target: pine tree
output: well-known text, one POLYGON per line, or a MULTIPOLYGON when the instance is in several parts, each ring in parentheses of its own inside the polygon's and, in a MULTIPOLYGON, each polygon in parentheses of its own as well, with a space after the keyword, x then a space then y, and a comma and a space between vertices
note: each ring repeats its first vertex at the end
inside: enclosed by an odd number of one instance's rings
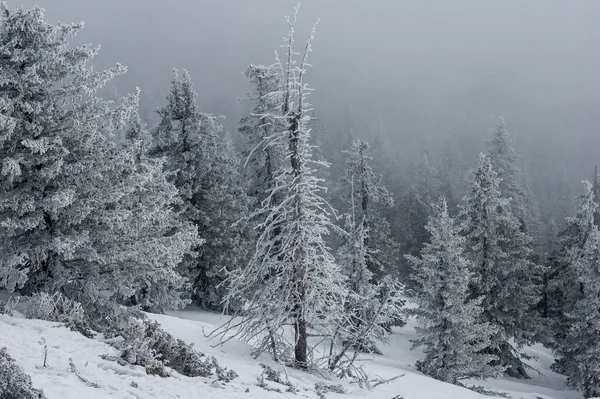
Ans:
POLYGON ((565 328, 570 322, 566 314, 575 308, 577 302, 584 291, 585 282, 580 279, 580 272, 577 268, 577 256, 584 251, 586 244, 594 233, 595 229, 594 213, 597 208, 594 197, 592 186, 589 182, 584 182, 584 192, 579 198, 579 202, 574 216, 566 218, 566 224, 563 230, 559 233, 557 247, 550 258, 549 267, 549 316, 553 319, 554 345, 560 345, 565 339, 565 328))
POLYGON ((157 274, 169 274, 179 255, 187 250, 185 234, 169 237, 168 252, 162 255, 162 260, 146 262, 141 253, 152 240, 162 241, 160 237, 145 235, 145 241, 138 245, 137 230, 128 228, 146 216, 144 207, 132 208, 129 198, 141 184, 130 184, 137 179, 131 167, 132 158, 109 138, 122 130, 137 107, 137 95, 129 96, 117 105, 97 97, 95 93, 115 76, 126 72, 120 64, 106 71, 95 72, 89 64, 98 51, 87 46, 71 47, 68 41, 82 28, 81 24, 53 25, 45 21, 41 8, 11 10, 3 4, 0 31, 0 50, 4 55, 0 61, 0 96, 1 100, 0 158, 2 162, 2 177, 0 184, 0 285, 12 290, 22 286, 22 293, 59 290, 84 302, 94 299, 100 290, 108 290, 124 296, 138 289, 135 282, 155 283, 157 274))
MULTIPOLYGON (((344 316, 339 323, 340 327, 339 333, 342 343, 342 353, 351 347, 364 352, 381 353, 376 346, 377 341, 385 341, 391 326, 403 325, 402 310, 404 303, 400 298, 403 288, 398 281, 389 275, 394 269, 390 266, 395 265, 397 248, 388 236, 388 241, 372 240, 380 237, 376 234, 371 235, 373 230, 383 228, 389 233, 389 225, 373 208, 379 203, 391 205, 392 199, 387 190, 380 184, 381 178, 374 174, 369 164, 370 158, 366 152, 370 146, 363 140, 353 140, 350 150, 345 151, 349 156, 346 162, 346 175, 342 180, 348 192, 346 198, 350 208, 345 217, 344 231, 342 235, 343 243, 338 250, 338 261, 347 277, 348 296, 345 302, 344 316)), ((340 359, 340 355, 330 360, 330 368, 335 368, 340 359)))
POLYGON ((293 347, 295 365, 303 369, 309 366, 308 326, 326 335, 331 335, 333 319, 341 313, 343 300, 346 296, 343 277, 325 241, 325 237, 333 226, 330 219, 332 212, 320 194, 324 189, 321 185, 321 180, 313 174, 316 162, 312 157, 313 146, 309 144, 310 130, 306 127, 309 120, 307 99, 308 89, 304 80, 307 65, 306 61, 314 34, 314 27, 298 64, 294 58, 294 19, 287 18, 290 30, 286 43, 287 54, 285 64, 278 60, 282 86, 271 96, 282 100, 277 113, 272 116, 284 124, 284 130, 278 130, 265 140, 265 145, 276 145, 286 148, 285 165, 276 172, 275 185, 267 194, 267 199, 256 213, 261 220, 258 225, 259 235, 255 252, 246 268, 234 271, 230 276, 231 289, 227 297, 228 302, 241 296, 245 303, 245 310, 236 335, 247 341, 262 337, 264 333, 268 333, 268 340, 258 342, 269 346, 275 356, 293 349, 282 339, 285 325, 292 325, 294 334, 293 347), (277 194, 281 194, 281 202, 275 203, 270 199, 277 194))
POLYGON ((449 215, 445 199, 442 197, 433 207, 433 214, 429 219, 426 229, 431 236, 430 242, 425 244, 420 257, 406 255, 414 269, 415 279, 419 287, 415 297, 418 307, 414 312, 421 326, 416 328, 420 338, 414 342, 414 346, 425 346, 424 352, 427 357, 416 364, 419 370, 437 379, 456 384, 460 379, 496 377, 503 372, 503 367, 491 366, 492 361, 497 363, 498 356, 484 352, 491 344, 491 337, 497 333, 496 328, 487 321, 481 321, 483 309, 481 305, 483 297, 469 298, 469 287, 472 266, 463 253, 464 238, 459 234, 459 229, 449 215))
MULTIPOLYGON (((173 211, 173 207, 180 207, 179 193, 173 184, 167 181, 167 177, 163 170, 164 158, 149 158, 148 153, 151 143, 151 136, 140 119, 139 114, 135 111, 125 132, 126 141, 115 149, 125 158, 119 180, 125 195, 121 201, 129 213, 126 221, 116 235, 122 238, 118 244, 120 251, 120 262, 129 263, 132 270, 141 270, 150 267, 155 271, 149 274, 140 274, 124 281, 130 283, 128 302, 141 306, 145 310, 162 312, 167 309, 181 308, 187 302, 182 299, 184 288, 187 284, 182 276, 178 274, 177 268, 184 256, 192 254, 190 249, 200 244, 196 227, 190 223, 183 221, 180 214, 173 211)), ((128 293, 121 289, 120 293, 123 297, 128 293)))
POLYGON ((181 272, 190 278, 192 285, 192 295, 195 302, 201 306, 212 309, 220 309, 226 289, 224 283, 228 269, 240 267, 247 259, 249 233, 244 223, 247 212, 248 202, 240 176, 238 160, 231 157, 231 153, 222 139, 223 128, 219 118, 199 111, 196 102, 197 94, 194 90, 190 75, 185 70, 182 79, 174 70, 166 106, 157 110, 162 120, 154 132, 155 144, 151 151, 153 156, 166 158, 165 170, 173 176, 169 179, 178 190, 181 198, 180 212, 184 220, 193 223, 206 243, 196 248, 197 256, 187 256, 181 267, 181 272))
POLYGON ((540 295, 533 280, 534 276, 541 274, 540 267, 530 262, 531 248, 531 238, 522 231, 520 222, 511 212, 510 201, 502 196, 499 189, 500 180, 492 167, 490 157, 481 153, 478 166, 475 171, 470 192, 466 197, 461 212, 463 234, 466 238, 466 255, 472 263, 473 279, 471 286, 472 298, 484 297, 481 305, 483 309, 482 319, 488 322, 497 329, 487 351, 498 356, 500 365, 507 368, 507 373, 512 376, 527 377, 523 364, 519 358, 518 348, 534 340, 538 323, 531 310, 538 302, 540 295), (508 342, 512 339, 516 343, 517 349, 508 342))
POLYGON ((280 119, 274 117, 281 102, 278 89, 281 84, 280 74, 274 66, 250 65, 247 69, 245 75, 250 81, 253 87, 253 91, 246 100, 254 105, 252 112, 241 119, 239 131, 247 137, 247 146, 243 154, 246 158, 246 176, 248 176, 248 194, 255 199, 254 208, 259 207, 261 202, 265 199, 265 194, 274 187, 274 177, 277 170, 282 166, 284 154, 284 147, 277 145, 264 145, 266 139, 272 136, 274 132, 285 129, 280 119))
POLYGON ((562 237, 561 259, 564 263, 565 269, 561 270, 554 282, 560 282, 557 286, 562 294, 560 312, 555 328, 557 332, 555 352, 558 358, 555 367, 569 377, 569 384, 582 391, 585 397, 594 397, 600 395, 600 365, 598 361, 600 353, 600 343, 596 334, 600 329, 600 299, 598 294, 600 290, 600 233, 593 217, 597 207, 594 199, 593 186, 588 182, 584 182, 585 191, 581 198, 576 216, 567 220, 569 234, 562 237))
POLYGON ((492 131, 492 138, 487 142, 489 149, 489 154, 492 166, 498 175, 500 182, 499 189, 503 197, 511 199, 510 204, 511 211, 514 215, 521 223, 524 230, 536 240, 540 241, 539 222, 539 208, 536 207, 536 201, 531 190, 524 188, 524 179, 522 171, 519 165, 519 157, 514 147, 514 141, 508 132, 504 119, 500 117, 497 122, 496 126, 492 131))
POLYGON ((375 174, 370 165, 372 158, 368 153, 370 146, 365 140, 352 140, 349 150, 343 151, 348 155, 345 174, 342 180, 342 186, 345 192, 346 203, 356 208, 351 210, 357 214, 353 218, 363 223, 362 230, 369 232, 364 244, 370 254, 367 263, 368 269, 375 280, 380 280, 382 276, 395 273, 399 251, 399 244, 395 242, 391 236, 391 229, 389 224, 379 211, 380 208, 391 208, 395 204, 389 191, 381 183, 382 177, 375 174))

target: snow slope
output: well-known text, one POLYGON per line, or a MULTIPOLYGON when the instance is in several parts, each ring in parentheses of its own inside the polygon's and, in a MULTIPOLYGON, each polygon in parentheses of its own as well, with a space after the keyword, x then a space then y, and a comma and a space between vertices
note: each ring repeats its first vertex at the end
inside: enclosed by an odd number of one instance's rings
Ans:
MULTIPOLYGON (((322 381, 328 384, 337 384, 341 381, 325 381, 318 376, 294 370, 287 370, 291 381, 300 388, 297 395, 266 391, 256 385, 256 379, 261 373, 260 363, 269 364, 274 370, 283 371, 281 367, 265 356, 255 360, 250 354, 251 347, 233 339, 222 346, 206 339, 205 335, 225 320, 221 315, 190 309, 166 315, 150 315, 172 334, 195 345, 198 350, 218 358, 221 365, 234 369, 241 376, 233 382, 223 386, 209 379, 184 377, 174 372, 170 379, 146 375, 142 367, 134 366, 121 366, 114 361, 102 360, 102 354, 117 355, 117 351, 98 339, 88 339, 55 323, 37 320, 27 320, 17 313, 14 318, 0 314, 0 346, 7 346, 10 353, 32 378, 34 386, 43 389, 49 399, 91 399, 120 398, 134 399, 157 398, 164 399, 177 398, 186 399, 209 398, 230 399, 234 398, 261 399, 294 397, 317 398, 314 388, 314 383, 322 381), (70 371, 69 357, 73 360, 79 375, 89 382, 99 385, 95 388, 70 371), (44 342, 48 349, 48 367, 43 368, 44 342)), ((328 393, 326 398, 403 399, 474 399, 487 397, 469 390, 428 378, 415 370, 414 364, 421 352, 410 350, 410 340, 414 338, 414 326, 411 320, 405 328, 397 330, 390 345, 384 348, 385 356, 376 356, 365 361, 365 368, 374 377, 390 378, 401 374, 405 375, 389 384, 379 386, 370 391, 360 389, 355 385, 341 382, 348 391, 347 395, 328 393)), ((538 357, 532 364, 541 374, 533 373, 531 380, 523 381, 508 379, 474 382, 487 388, 508 393, 513 399, 581 399, 581 395, 568 389, 565 384, 565 378, 549 370, 552 359, 546 350, 537 346, 529 349, 529 353, 538 357)))

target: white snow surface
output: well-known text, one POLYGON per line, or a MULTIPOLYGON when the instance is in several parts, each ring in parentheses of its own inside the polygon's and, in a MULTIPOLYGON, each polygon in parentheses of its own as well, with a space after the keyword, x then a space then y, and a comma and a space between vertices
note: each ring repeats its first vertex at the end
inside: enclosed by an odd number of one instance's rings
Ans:
MULTIPOLYGON (((343 384, 348 394, 327 393, 326 398, 401 399, 464 399, 491 398, 466 389, 429 378, 416 370, 414 364, 422 355, 419 350, 410 350, 411 340, 415 338, 414 321, 410 320, 407 326, 396 330, 389 345, 382 347, 385 356, 364 357, 364 367, 372 377, 390 378, 402 374, 401 378, 370 390, 361 389, 354 384, 334 379, 326 380, 319 376, 288 368, 289 379, 299 388, 297 394, 266 391, 256 385, 256 379, 261 373, 260 362, 268 364, 275 370, 283 372, 283 368, 265 356, 253 359, 250 346, 233 339, 222 346, 204 336, 226 320, 225 316, 189 308, 169 315, 149 315, 175 336, 193 344, 199 351, 216 357, 221 365, 235 370, 240 376, 232 382, 224 385, 205 378, 190 378, 174 373, 168 378, 147 375, 141 366, 122 366, 113 361, 101 359, 101 354, 118 355, 118 351, 102 341, 100 337, 89 339, 56 323, 26 319, 18 312, 12 317, 0 314, 0 347, 6 346, 10 354, 32 378, 34 387, 43 389, 48 399, 143 399, 150 398, 169 399, 174 398, 189 399, 208 398, 231 399, 235 398, 254 399, 317 398, 314 388, 314 383, 343 384), (71 372, 69 357, 73 360, 80 376, 89 381, 98 384, 97 388, 88 385, 71 372), (44 340, 48 348, 47 367, 43 368, 44 340)), ((527 353, 536 357, 529 364, 538 371, 531 371, 531 380, 504 379, 472 382, 488 389, 506 393, 513 399, 581 399, 581 395, 567 388, 564 377, 551 371, 552 355, 539 345, 527 349, 527 353)), ((279 384, 269 383, 274 388, 279 384)), ((278 387, 285 391, 285 386, 278 387)))

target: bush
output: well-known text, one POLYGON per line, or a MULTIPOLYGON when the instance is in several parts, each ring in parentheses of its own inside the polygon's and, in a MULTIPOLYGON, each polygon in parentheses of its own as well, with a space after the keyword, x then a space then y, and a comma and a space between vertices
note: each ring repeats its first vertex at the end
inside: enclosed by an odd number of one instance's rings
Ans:
POLYGON ((27 308, 25 314, 28 319, 36 319, 59 322, 66 324, 70 329, 81 333, 89 338, 93 337, 93 333, 88 327, 86 321, 85 314, 81 303, 70 299, 58 292, 51 295, 44 292, 34 294, 29 298, 27 308))
POLYGON ((5 314, 9 316, 12 316, 12 311, 9 307, 8 303, 0 300, 0 314, 5 314))
POLYGON ((107 301, 95 303, 93 311, 88 312, 91 316, 89 323, 93 328, 103 333, 112 345, 121 351, 120 359, 128 363, 141 366, 146 368, 147 373, 168 376, 164 370, 165 365, 183 375, 190 377, 209 377, 216 376, 219 381, 228 382, 237 377, 237 373, 220 366, 215 358, 208 358, 202 353, 194 350, 192 346, 179 339, 177 339, 161 328, 159 323, 149 321, 143 313, 136 309, 128 308, 107 301))
POLYGON ((0 348, 0 399, 44 399, 46 398, 42 391, 32 388, 31 377, 24 373, 24 372, 9 355, 6 348, 0 348))

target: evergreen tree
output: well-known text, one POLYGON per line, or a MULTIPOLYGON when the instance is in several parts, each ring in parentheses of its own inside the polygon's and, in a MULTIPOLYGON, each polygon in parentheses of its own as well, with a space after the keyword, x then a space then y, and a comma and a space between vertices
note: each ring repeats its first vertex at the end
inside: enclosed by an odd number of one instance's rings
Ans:
POLYGON ((230 276, 231 289, 227 297, 228 302, 241 297, 246 305, 236 335, 245 340, 251 340, 262 337, 263 333, 268 332, 269 338, 268 342, 274 355, 283 354, 292 349, 283 338, 284 325, 292 325, 294 333, 293 348, 295 366, 302 368, 309 366, 308 326, 329 336, 334 328, 334 321, 342 311, 343 300, 346 296, 343 277, 325 241, 325 237, 333 226, 330 219, 331 212, 320 194, 325 189, 321 185, 321 180, 313 174, 316 162, 312 157, 313 146, 309 143, 310 131, 307 127, 309 119, 306 96, 308 91, 304 78, 307 56, 311 49, 314 27, 299 62, 295 64, 293 47, 294 35, 294 20, 287 18, 290 29, 286 44, 287 55, 285 63, 279 62, 282 87, 271 97, 282 99, 278 113, 272 117, 283 122, 286 130, 278 130, 265 140, 264 145, 277 145, 286 148, 285 165, 276 172, 275 186, 267 192, 267 199, 256 213, 261 220, 258 225, 259 236, 255 252, 246 268, 234 271, 230 276), (272 196, 280 193, 281 202, 272 202, 272 196))
POLYGON ((521 230, 521 224, 511 211, 510 200, 503 198, 499 189, 500 180, 492 167, 490 157, 481 153, 478 166, 475 171, 470 192, 466 197, 461 211, 463 233, 466 238, 466 255, 472 263, 473 279, 471 286, 472 298, 484 297, 481 305, 483 309, 482 318, 497 329, 488 348, 488 352, 498 356, 500 365, 506 368, 510 376, 527 377, 523 364, 519 358, 518 348, 533 341, 538 323, 531 310, 539 300, 539 292, 533 280, 534 276, 541 275, 540 267, 530 262, 531 248, 531 238, 521 230), (517 349, 510 344, 510 339, 516 343, 517 349))
POLYGON ((569 384, 582 391, 586 398, 600 395, 600 365, 598 361, 600 353, 600 344, 597 333, 600 329, 600 233, 594 221, 594 214, 597 208, 594 197, 593 188, 589 182, 584 182, 584 193, 581 197, 576 216, 567 219, 567 229, 561 240, 560 260, 564 268, 559 271, 553 281, 560 294, 559 314, 556 318, 555 351, 558 357, 555 367, 569 377, 569 384))
POLYGON ((391 194, 381 183, 382 177, 375 174, 370 165, 372 158, 368 153, 370 146, 365 140, 353 140, 349 149, 343 152, 349 155, 346 161, 346 171, 342 181, 342 186, 345 191, 346 202, 352 206, 355 213, 354 219, 363 224, 362 230, 369 232, 364 243, 370 254, 367 260, 367 266, 373 278, 377 281, 383 276, 395 273, 399 250, 399 244, 395 242, 391 236, 391 226, 379 211, 379 207, 391 208, 394 204, 391 194))
POLYGON ((493 361, 497 363, 498 356, 484 352, 491 344, 491 337, 497 333, 496 328, 487 321, 482 321, 482 298, 469 298, 469 286, 472 266, 463 253, 464 238, 459 235, 459 229, 449 215, 445 199, 443 197, 433 206, 433 214, 430 218, 426 227, 431 236, 430 243, 425 243, 420 258, 406 255, 414 269, 415 281, 420 285, 415 297, 418 308, 413 311, 421 325, 417 329, 420 338, 415 341, 415 346, 425 345, 426 358, 416 363, 419 370, 439 380, 455 383, 462 379, 495 377, 502 373, 504 368, 490 365, 493 361))
POLYGON ((219 118, 198 111, 196 100, 197 94, 194 90, 190 75, 185 70, 182 79, 174 70, 167 105, 157 110, 162 120, 154 132, 155 145, 151 152, 153 156, 166 157, 165 170, 173 175, 170 179, 178 190, 182 201, 179 211, 184 219, 194 224, 206 243, 196 249, 198 256, 188 256, 180 269, 192 281, 192 295, 196 303, 206 308, 220 309, 226 289, 224 283, 228 269, 241 267, 247 258, 249 235, 244 223, 247 212, 248 203, 239 171, 239 161, 233 158, 225 143, 220 139, 224 131, 219 118))
POLYGON ((554 344, 558 345, 565 340, 565 327, 570 324, 567 314, 574 308, 584 290, 584 281, 580 279, 580 271, 577 270, 577 255, 583 252, 586 244, 594 233, 595 228, 594 221, 594 213, 597 207, 594 197, 592 186, 589 182, 584 182, 584 192, 579 198, 579 202, 574 216, 566 218, 566 224, 563 230, 559 233, 557 247, 550 258, 549 267, 549 316, 553 319, 554 344))
POLYGON ((540 217, 536 199, 529 187, 524 188, 524 179, 522 171, 519 165, 519 157, 514 147, 514 141, 508 132, 504 119, 500 117, 495 128, 492 131, 492 138, 487 142, 489 149, 489 155, 493 169, 495 170, 500 180, 499 189, 503 197, 510 199, 510 207, 513 214, 520 221, 525 232, 530 235, 536 240, 536 244, 539 244, 540 239, 539 222, 540 217))
MULTIPOLYGON (((403 301, 399 299, 403 290, 399 282, 388 275, 394 270, 390 267, 394 264, 397 248, 388 236, 384 242, 377 240, 380 235, 372 234, 373 230, 382 228, 389 233, 389 225, 373 208, 377 203, 392 204, 391 194, 380 184, 381 178, 374 174, 369 164, 370 158, 366 153, 369 147, 365 141, 354 140, 348 153, 346 175, 342 180, 348 192, 346 196, 350 208, 346 215, 342 244, 338 251, 338 260, 347 278, 348 296, 345 303, 345 315, 339 323, 342 327, 339 332, 343 342, 342 347, 350 345, 360 351, 380 353, 376 346, 376 340, 384 341, 392 325, 403 325, 402 312, 403 301)), ((335 358, 330 362, 330 366, 337 363, 335 358)))
POLYGON ((88 46, 70 47, 69 40, 82 28, 81 24, 53 25, 45 21, 41 8, 11 10, 3 4, 0 31, 0 50, 4 55, 0 61, 0 101, 2 110, 0 120, 0 157, 2 164, 0 187, 0 285, 12 290, 23 286, 22 293, 59 290, 86 303, 96 297, 100 290, 108 290, 120 295, 131 295, 142 280, 153 286, 161 274, 174 282, 177 278, 172 269, 194 236, 183 231, 170 233, 166 243, 161 231, 145 232, 143 240, 138 242, 140 231, 132 227, 150 215, 142 204, 133 207, 130 198, 143 183, 133 184, 139 177, 131 167, 133 157, 108 138, 122 130, 137 107, 137 96, 130 96, 117 105, 97 97, 95 93, 115 76, 124 72, 125 68, 119 65, 105 71, 95 72, 89 64, 97 52, 88 46), (165 249, 165 253, 146 262, 144 250, 155 243, 165 249))
POLYGON ((281 100, 278 96, 278 89, 281 84, 280 74, 274 66, 252 65, 247 68, 245 75, 253 86, 253 91, 246 100, 254 105, 252 112, 241 119, 239 131, 247 137, 247 146, 243 153, 246 158, 245 174, 248 178, 248 194, 255 199, 254 208, 259 207, 261 202, 265 199, 265 194, 274 187, 274 177, 276 172, 283 165, 284 149, 281 145, 264 145, 265 140, 272 136, 274 132, 286 129, 279 119, 274 117, 278 112, 277 107, 281 104, 281 100))
POLYGON ((115 149, 125 157, 120 177, 121 188, 125 194, 122 201, 128 213, 127 221, 122 225, 117 237, 127 237, 128 241, 120 240, 118 244, 121 251, 120 261, 130 263, 133 270, 151 266, 156 272, 151 275, 138 275, 129 280, 132 285, 130 291, 134 294, 127 299, 133 304, 139 304, 144 309, 152 311, 163 311, 167 309, 180 308, 186 303, 182 298, 183 290, 186 285, 183 277, 177 273, 177 267, 185 255, 191 255, 190 249, 200 243, 196 228, 191 223, 183 221, 180 214, 173 211, 174 207, 180 207, 181 202, 178 191, 173 184, 167 181, 167 177, 163 170, 165 160, 161 158, 149 158, 148 153, 151 143, 151 136, 140 119, 139 114, 135 112, 125 133, 126 142, 115 149))

